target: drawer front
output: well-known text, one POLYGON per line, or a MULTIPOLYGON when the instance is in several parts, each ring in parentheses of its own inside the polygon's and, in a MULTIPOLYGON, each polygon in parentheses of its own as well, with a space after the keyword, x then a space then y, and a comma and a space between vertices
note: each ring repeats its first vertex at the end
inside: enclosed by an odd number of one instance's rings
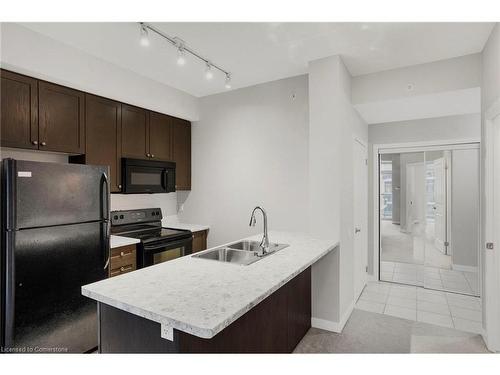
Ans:
POLYGON ((130 246, 125 246, 111 249, 110 264, 110 277, 125 273, 132 271, 136 269, 136 249, 135 245, 128 245, 130 246))
POLYGON ((130 264, 131 265, 127 265, 116 268, 110 270, 110 277, 118 276, 118 275, 130 272, 135 270, 136 269, 134 265, 130 264))

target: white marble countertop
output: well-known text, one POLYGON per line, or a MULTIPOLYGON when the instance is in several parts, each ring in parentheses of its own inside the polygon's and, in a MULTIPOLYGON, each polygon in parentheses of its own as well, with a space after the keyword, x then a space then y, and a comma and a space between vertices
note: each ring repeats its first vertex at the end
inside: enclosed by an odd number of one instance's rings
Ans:
MULTIPOLYGON (((302 234, 271 231, 269 235, 270 241, 289 244, 290 246, 247 266, 196 258, 190 255, 87 285, 82 287, 82 295, 161 324, 161 337, 173 340, 173 328, 203 338, 211 338, 297 275, 338 246, 338 242, 314 239, 302 234)), ((260 241, 262 234, 248 238, 260 241)))
POLYGON ((115 248, 130 245, 139 243, 141 241, 138 239, 114 235, 110 235, 110 248, 115 248))

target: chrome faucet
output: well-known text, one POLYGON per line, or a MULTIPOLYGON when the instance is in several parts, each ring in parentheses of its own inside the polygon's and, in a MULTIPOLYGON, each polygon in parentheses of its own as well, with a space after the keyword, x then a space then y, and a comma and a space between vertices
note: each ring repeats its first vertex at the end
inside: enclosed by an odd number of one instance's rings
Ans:
POLYGON ((263 253, 266 253, 268 251, 269 247, 268 229, 267 222, 267 216, 266 212, 262 207, 258 206, 253 209, 250 220, 249 226, 255 226, 256 222, 255 214, 256 210, 260 210, 262 212, 263 218, 264 233, 260 246, 263 250, 263 253))

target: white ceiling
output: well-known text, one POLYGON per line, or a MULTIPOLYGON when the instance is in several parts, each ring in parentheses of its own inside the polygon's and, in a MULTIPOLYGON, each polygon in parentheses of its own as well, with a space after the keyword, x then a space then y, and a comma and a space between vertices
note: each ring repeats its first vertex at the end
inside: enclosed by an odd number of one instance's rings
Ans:
MULTIPOLYGON (((481 52, 493 27, 494 23, 152 23, 167 34, 183 39, 190 47, 233 74, 233 89, 306 73, 309 61, 337 54, 341 56, 353 76, 481 52)), ((199 97, 224 91, 224 75, 217 73, 211 82, 204 79, 204 64, 191 58, 183 67, 176 66, 176 49, 155 35, 151 37, 151 45, 145 48, 139 44, 139 26, 135 23, 23 23, 24 26, 127 69, 199 97)))

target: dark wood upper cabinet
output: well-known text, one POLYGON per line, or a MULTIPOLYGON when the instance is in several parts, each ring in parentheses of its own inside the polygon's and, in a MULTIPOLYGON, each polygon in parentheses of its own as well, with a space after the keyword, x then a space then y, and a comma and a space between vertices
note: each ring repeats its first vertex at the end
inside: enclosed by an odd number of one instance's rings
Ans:
POLYGON ((191 190, 191 125, 189 121, 173 118, 172 123, 172 160, 176 162, 176 190, 191 190))
POLYGON ((142 159, 148 158, 149 152, 149 140, 148 111, 140 108, 122 104, 122 139, 121 143, 122 147, 122 156, 126 157, 142 159))
POLYGON ((107 165, 110 169, 110 186, 112 192, 119 192, 121 189, 120 169, 121 147, 121 103, 93 95, 85 94, 86 114, 86 140, 85 161, 87 164, 102 165, 107 165))
POLYGON ((121 157, 172 161, 176 162, 176 190, 191 190, 191 123, 187 121, 83 92, 0 69, 1 87, 0 106, 0 143, 2 147, 8 147, 60 152, 71 154, 70 162, 100 165, 108 165, 110 169, 110 185, 112 193, 121 191, 121 157))
POLYGON ((172 132, 171 127, 172 117, 158 113, 150 112, 149 133, 149 153, 151 158, 156 159, 169 161, 172 160, 172 132))
POLYGON ((0 132, 1 146, 6 147, 10 147, 34 149, 38 149, 38 105, 37 80, 32 78, 2 70, 0 72, 1 81, 0 108, 0 132))
POLYGON ((84 93, 76 90, 42 81, 38 82, 39 107, 39 150, 45 150, 79 154, 85 152, 84 125, 84 93))

